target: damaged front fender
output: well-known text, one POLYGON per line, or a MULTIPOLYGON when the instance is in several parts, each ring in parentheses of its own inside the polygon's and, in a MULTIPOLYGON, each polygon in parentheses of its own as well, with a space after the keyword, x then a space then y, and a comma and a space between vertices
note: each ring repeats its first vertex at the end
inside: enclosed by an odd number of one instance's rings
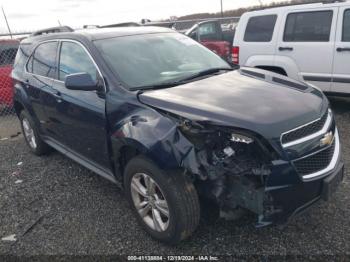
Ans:
POLYGON ((123 120, 113 126, 111 135, 112 149, 116 159, 120 156, 119 152, 126 147, 131 147, 153 160, 161 168, 165 170, 183 168, 193 173, 199 172, 196 163, 196 157, 193 144, 179 131, 177 124, 170 119, 165 117, 154 110, 146 110, 140 109, 135 111, 123 120))
POLYGON ((172 170, 181 168, 191 176, 200 196, 214 200, 222 210, 235 210, 242 207, 257 214, 264 214, 264 204, 266 200, 265 184, 271 172, 269 164, 271 159, 271 154, 265 152, 258 140, 254 137, 244 134, 237 135, 233 130, 216 126, 209 126, 204 123, 198 123, 160 111, 154 110, 135 108, 127 117, 113 126, 111 136, 112 146, 118 170, 120 168, 118 158, 122 156, 122 149, 126 147, 133 148, 154 161, 162 170, 172 170))

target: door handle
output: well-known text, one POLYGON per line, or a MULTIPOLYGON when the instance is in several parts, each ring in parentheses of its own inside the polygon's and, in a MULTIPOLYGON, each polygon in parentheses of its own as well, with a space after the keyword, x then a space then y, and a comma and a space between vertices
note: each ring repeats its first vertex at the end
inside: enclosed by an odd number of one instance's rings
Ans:
POLYGON ((347 52, 345 51, 350 52, 350 47, 348 48, 349 47, 345 48, 338 47, 336 50, 338 51, 336 52, 347 52))
POLYGON ((52 94, 55 98, 58 103, 61 103, 62 101, 61 93, 58 91, 53 91, 52 94))
POLYGON ((25 82, 24 86, 26 87, 24 88, 29 88, 30 87, 29 84, 29 79, 26 79, 25 82))
POLYGON ((279 47, 279 51, 293 51, 293 47, 279 47))

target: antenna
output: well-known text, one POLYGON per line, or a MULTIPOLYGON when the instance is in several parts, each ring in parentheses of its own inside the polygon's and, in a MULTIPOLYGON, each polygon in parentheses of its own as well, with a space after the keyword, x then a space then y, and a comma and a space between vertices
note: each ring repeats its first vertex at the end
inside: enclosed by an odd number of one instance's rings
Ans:
POLYGON ((221 6, 221 17, 223 17, 223 0, 220 0, 221 6))
POLYGON ((13 38, 12 35, 11 29, 10 29, 6 15, 4 9, 2 5, 1 9, 2 7, 2 11, 6 22, 7 26, 11 39, 13 38))

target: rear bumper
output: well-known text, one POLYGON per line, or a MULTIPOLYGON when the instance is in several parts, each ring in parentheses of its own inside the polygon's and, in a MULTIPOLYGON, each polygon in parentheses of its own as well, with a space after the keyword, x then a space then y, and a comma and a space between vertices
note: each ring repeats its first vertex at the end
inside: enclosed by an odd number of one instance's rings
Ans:
POLYGON ((264 202, 264 212, 258 216, 257 227, 265 226, 271 224, 282 224, 287 222, 292 217, 302 213, 321 199, 328 201, 337 189, 338 186, 343 179, 344 173, 344 165, 340 158, 333 170, 325 174, 321 178, 306 182, 304 181, 295 182, 293 173, 291 169, 289 170, 289 174, 279 174, 279 177, 284 176, 284 183, 280 183, 281 180, 272 174, 268 181, 268 185, 265 190, 265 195, 267 196, 264 202))

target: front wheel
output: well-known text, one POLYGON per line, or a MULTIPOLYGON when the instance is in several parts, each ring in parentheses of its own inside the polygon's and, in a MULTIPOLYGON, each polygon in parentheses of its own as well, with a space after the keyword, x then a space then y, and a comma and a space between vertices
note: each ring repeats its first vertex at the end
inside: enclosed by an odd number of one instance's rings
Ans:
POLYGON ((124 183, 127 197, 136 215, 139 222, 148 233, 154 238, 160 241, 171 244, 175 244, 191 235, 198 225, 200 213, 199 202, 197 193, 192 183, 182 174, 178 172, 165 172, 161 170, 150 160, 144 157, 138 156, 131 160, 125 168, 124 183))

